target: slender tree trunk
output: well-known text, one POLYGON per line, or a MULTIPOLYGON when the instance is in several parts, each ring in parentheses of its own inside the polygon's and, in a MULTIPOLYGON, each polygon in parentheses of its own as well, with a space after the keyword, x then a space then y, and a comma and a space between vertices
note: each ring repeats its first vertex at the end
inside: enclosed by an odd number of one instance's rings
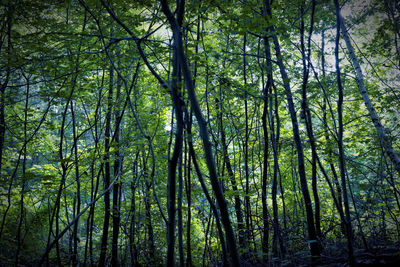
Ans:
MULTIPOLYGON (((113 228, 112 237, 112 249, 111 266, 119 266, 118 248, 118 244, 120 223, 120 196, 122 188, 122 184, 120 182, 116 182, 113 186, 113 197, 112 220, 113 228)), ((121 115, 120 108, 117 104, 114 111, 114 115, 116 123, 115 128, 114 139, 116 150, 115 154, 114 167, 114 177, 120 174, 122 170, 122 158, 120 148, 121 127, 119 127, 121 120, 121 115)), ((121 97, 121 88, 122 84, 121 77, 119 76, 117 77, 116 98, 116 103, 120 103, 121 97)), ((117 56, 119 56, 119 51, 117 51, 117 56)))
MULTIPOLYGON (((77 77, 75 76, 72 82, 72 87, 64 109, 62 116, 62 120, 60 132, 60 138, 58 154, 60 162, 61 168, 61 179, 55 202, 54 209, 50 217, 49 226, 49 230, 46 248, 46 251, 50 249, 51 241, 51 237, 53 233, 53 224, 55 219, 55 224, 56 228, 55 232, 55 236, 59 236, 59 216, 61 205, 61 196, 64 186, 67 174, 68 167, 66 164, 64 156, 64 137, 66 120, 66 116, 70 102, 74 93, 76 82, 77 77)), ((59 240, 57 240, 55 246, 56 244, 56 248, 57 264, 62 266, 59 243, 59 240)), ((49 259, 46 254, 46 265, 49 265, 49 259)), ((78 69, 77 61, 75 69, 78 69)))
MULTIPOLYGON (((246 248, 246 239, 245 226, 243 220, 240 192, 238 190, 237 184, 228 151, 228 145, 226 139, 225 127, 224 125, 223 118, 224 108, 223 104, 224 98, 222 92, 227 90, 230 83, 226 81, 224 77, 220 78, 219 91, 219 98, 215 98, 217 114, 218 121, 219 131, 221 138, 221 143, 223 154, 223 163, 226 168, 228 174, 229 180, 232 186, 232 190, 234 191, 234 205, 238 231, 239 248, 244 249, 246 248)), ((222 67, 225 69, 226 65, 226 61, 225 57, 222 63, 222 67)), ((229 34, 227 38, 226 50, 228 49, 229 43, 229 34)))
POLYGON ((183 235, 183 223, 182 212, 183 192, 183 180, 182 173, 183 157, 181 153, 179 160, 178 167, 178 237, 179 257, 179 265, 180 267, 184 267, 184 254, 183 235))
MULTIPOLYGON (((11 54, 12 46, 11 37, 12 21, 12 17, 14 10, 13 6, 9 4, 7 7, 7 17, 5 21, 7 25, 7 54, 8 56, 5 79, 2 82, 0 89, 0 178, 2 178, 3 162, 3 153, 5 138, 6 129, 5 112, 5 91, 8 85, 10 77, 11 71, 11 54)), ((0 240, 1 240, 4 227, 6 219, 9 209, 11 205, 11 197, 10 192, 12 183, 12 179, 10 185, 7 196, 7 207, 3 214, 2 219, 0 230, 0 240)))
POLYGON ((148 181, 147 166, 146 155, 144 151, 143 150, 142 157, 142 162, 143 166, 142 167, 144 175, 145 196, 144 197, 145 210, 146 218, 146 223, 148 238, 148 258, 146 255, 146 262, 149 266, 153 266, 157 263, 156 260, 155 250, 154 237, 154 233, 152 221, 151 210, 150 195, 151 183, 152 182, 148 181))
MULTIPOLYGON (((110 79, 108 96, 107 101, 106 125, 105 128, 105 136, 104 161, 105 161, 104 165, 105 169, 104 178, 104 187, 105 189, 109 187, 111 178, 110 156, 111 122, 111 117, 113 106, 113 94, 114 70, 112 66, 110 66, 109 75, 110 73, 110 79)), ((99 266, 106 266, 106 260, 108 241, 109 226, 110 216, 110 193, 108 190, 104 196, 105 208, 104 213, 103 232, 102 234, 100 251, 99 266)))
MULTIPOLYGON (((219 217, 217 208, 208 191, 203 179, 202 173, 199 166, 196 158, 196 154, 193 146, 192 137, 191 126, 190 124, 185 128, 187 128, 188 134, 187 133, 188 138, 189 154, 191 158, 198 178, 203 191, 206 197, 206 198, 210 205, 211 210, 213 213, 216 219, 216 223, 220 240, 221 245, 223 254, 223 262, 228 264, 227 259, 226 250, 227 244, 226 244, 219 217)), ((207 234, 206 237, 207 239, 207 234)))
MULTIPOLYGON (((304 42, 304 15, 302 16, 301 23, 300 31, 301 37, 301 46, 303 69, 302 96, 302 111, 303 117, 305 121, 307 133, 309 139, 312 152, 312 158, 311 162, 312 168, 312 190, 314 199, 315 207, 315 221, 316 233, 320 241, 321 239, 320 210, 320 204, 317 185, 317 154, 314 135, 313 130, 311 113, 308 106, 307 95, 307 86, 308 82, 310 65, 311 49, 311 37, 313 32, 315 8, 316 2, 313 0, 312 2, 311 17, 309 34, 307 42, 307 54, 304 42)), ((304 9, 302 4, 301 13, 304 13, 304 9)))
MULTIPOLYGON (((271 35, 273 40, 276 53, 277 62, 280 70, 286 93, 287 103, 288 101, 288 107, 292 123, 293 133, 295 143, 298 157, 298 164, 301 187, 302 192, 306 211, 307 226, 310 250, 312 256, 313 262, 317 261, 319 259, 320 253, 319 247, 317 242, 317 238, 315 229, 314 218, 312 207, 311 199, 309 193, 305 168, 304 160, 303 147, 300 135, 297 117, 293 101, 293 98, 290 86, 289 81, 284 64, 283 65, 281 50, 279 42, 275 32, 274 26, 271 26, 271 35)), ((266 7, 267 15, 271 17, 271 10, 269 0, 264 1, 266 7)))
MULTIPOLYGON (((75 174, 75 178, 77 187, 76 192, 76 210, 75 214, 80 214, 81 198, 80 174, 79 171, 78 151, 77 144, 78 140, 76 130, 76 120, 73 105, 74 107, 74 104, 72 100, 70 104, 71 108, 71 113, 73 125, 73 127, 74 150, 75 174)), ((78 253, 78 236, 79 222, 78 219, 74 225, 73 232, 73 247, 72 262, 73 266, 77 266, 79 262, 78 253)))
POLYGON ((212 151, 212 146, 209 140, 207 126, 207 124, 203 117, 195 92, 191 72, 188 66, 186 57, 184 52, 180 27, 170 10, 166 0, 161 0, 162 9, 168 20, 172 29, 179 61, 182 68, 182 71, 192 108, 198 122, 201 139, 202 137, 204 151, 206 162, 209 172, 212 187, 220 210, 222 223, 225 229, 229 251, 229 258, 231 261, 231 265, 236 266, 240 266, 240 261, 236 246, 236 241, 230 219, 227 204, 219 183, 212 151))
POLYGON ((245 33, 243 44, 243 80, 245 89, 244 96, 244 109, 245 131, 245 137, 243 146, 244 152, 244 158, 245 180, 245 200, 244 198, 245 206, 246 232, 246 242, 247 250, 250 254, 250 248, 249 244, 251 235, 250 218, 251 218, 250 201, 249 191, 250 189, 249 173, 248 158, 248 137, 249 133, 248 118, 248 111, 247 86, 246 63, 247 65, 246 58, 246 50, 247 36, 245 33))
POLYGON ((183 120, 182 101, 179 95, 178 91, 180 87, 179 71, 178 56, 174 47, 174 63, 173 80, 171 88, 171 96, 175 112, 177 123, 177 127, 175 135, 175 140, 173 153, 171 158, 168 162, 168 214, 169 218, 168 222, 167 241, 168 245, 167 260, 167 266, 174 266, 175 264, 174 258, 175 234, 175 217, 176 209, 175 205, 176 201, 176 173, 178 162, 181 152, 182 148, 183 134, 183 120))
POLYGON ((202 266, 205 267, 206 254, 208 246, 209 229, 211 224, 213 217, 210 211, 210 216, 206 218, 207 224, 205 235, 204 251, 203 252, 202 266))
MULTIPOLYGON (((188 149, 187 144, 187 138, 185 138, 184 142, 184 146, 185 164, 184 162, 185 173, 184 177, 186 178, 186 195, 188 207, 186 240, 187 246, 186 267, 190 267, 193 266, 192 256, 191 237, 191 224, 192 212, 191 208, 192 200, 191 195, 192 189, 191 172, 192 174, 191 163, 191 154, 188 149)), ((199 10, 197 18, 196 40, 195 53, 197 55, 199 51, 199 43, 201 34, 200 30, 201 22, 201 15, 199 10)), ((186 112, 185 117, 185 124, 187 128, 187 133, 191 132, 192 120, 192 112, 190 109, 190 113, 186 112)), ((195 87, 197 75, 197 61, 195 61, 194 64, 193 82, 195 87)), ((188 106, 188 101, 185 105, 188 106)))
MULTIPOLYGON (((191 205, 192 201, 191 194, 192 190, 191 171, 191 155, 188 151, 187 144, 187 139, 185 139, 184 142, 184 161, 185 175, 184 173, 185 181, 186 196, 188 208, 188 210, 186 228, 186 238, 187 248, 186 263, 186 267, 192 267, 193 265, 192 259, 191 234, 191 216, 192 218, 191 205)), ((190 125, 192 120, 190 115, 190 118, 186 118, 186 125, 190 125)))
MULTIPOLYGON (((267 66, 268 76, 267 85, 265 89, 266 91, 264 97, 268 98, 267 100, 269 104, 269 115, 268 122, 271 134, 270 135, 273 150, 274 164, 272 184, 271 191, 272 204, 273 208, 273 227, 274 231, 272 245, 273 257, 282 256, 283 250, 283 244, 281 236, 281 231, 279 221, 278 211, 277 196, 277 183, 279 168, 278 156, 277 139, 275 132, 275 126, 273 113, 272 94, 273 80, 272 71, 271 52, 270 43, 268 37, 264 38, 265 51, 267 62, 267 66), (280 248, 280 254, 278 251, 278 244, 280 248)), ((276 107, 278 104, 275 100, 276 107)))
POLYGON ((219 123, 220 129, 221 139, 223 154, 223 158, 229 178, 229 180, 232 186, 232 190, 235 192, 234 199, 234 203, 235 211, 238 227, 238 233, 239 247, 243 249, 245 248, 245 236, 243 218, 242 212, 241 201, 237 185, 232 166, 228 152, 228 145, 226 141, 226 136, 224 128, 223 120, 222 115, 222 105, 218 98, 216 98, 216 103, 218 111, 219 123))
POLYGON ((263 102, 264 100, 263 106, 262 125, 264 137, 263 160, 262 188, 262 208, 263 228, 262 245, 263 257, 268 261, 269 241, 269 216, 267 200, 267 191, 268 175, 269 143, 268 138, 269 140, 267 124, 268 108, 268 93, 267 89, 268 85, 268 80, 267 85, 263 90, 263 102))
MULTIPOLYGON (((269 240, 269 215, 267 199, 268 170, 269 166, 269 146, 268 123, 267 119, 268 117, 268 101, 269 97, 268 92, 271 80, 272 71, 270 58, 266 55, 265 70, 264 72, 264 66, 261 67, 262 79, 262 86, 263 102, 262 125, 264 146, 263 149, 262 176, 261 187, 262 193, 261 197, 262 203, 262 219, 263 223, 262 238, 262 249, 264 262, 268 262, 269 240), (266 70, 267 76, 267 80, 266 85, 264 78, 266 70)), ((264 46, 268 41, 268 37, 263 36, 264 46)), ((263 10, 263 14, 265 17, 265 10, 263 10)), ((266 33, 268 30, 266 28, 266 33)))
MULTIPOLYGON (((55 214, 53 214, 49 224, 49 232, 47 244, 47 248, 49 247, 52 233, 53 233, 52 226, 53 228, 53 219, 55 219, 55 224, 56 228, 55 232, 55 236, 58 236, 59 232, 59 216, 61 205, 61 197, 62 191, 64 187, 65 182, 67 173, 67 167, 64 162, 63 151, 64 128, 65 124, 66 117, 66 113, 68 106, 68 102, 64 111, 63 118, 63 122, 61 128, 60 134, 59 155, 60 158, 62 171, 61 180, 56 200, 55 205, 55 214)), ((59 244, 58 240, 56 243, 56 248, 57 262, 59 265, 62 264, 61 259, 59 244)), ((48 266, 48 261, 47 264, 48 266)))
POLYGON ((22 176, 21 194, 20 199, 20 212, 18 225, 17 230, 17 246, 15 260, 15 266, 19 266, 19 257, 21 249, 22 243, 23 241, 21 240, 22 226, 24 219, 25 212, 24 209, 24 200, 26 181, 26 176, 27 143, 26 145, 27 139, 27 133, 28 113, 29 101, 30 87, 30 83, 29 78, 28 78, 24 75, 23 75, 27 83, 26 88, 25 108, 24 111, 24 143, 26 144, 23 149, 23 153, 22 176))
MULTIPOLYGON (((331 170, 333 178, 333 181, 335 185, 337 194, 336 195, 334 190, 329 178, 318 157, 317 157, 320 168, 324 175, 331 189, 331 193, 340 216, 341 220, 340 224, 341 226, 342 233, 346 234, 345 233, 344 219, 343 204, 340 184, 339 183, 337 174, 335 166, 332 159, 332 148, 330 144, 330 140, 328 123, 327 116, 327 104, 329 100, 326 95, 323 100, 322 113, 323 111, 323 121, 324 129, 328 158, 329 166, 331 170)), ((326 78, 325 61, 325 29, 323 29, 321 36, 321 62, 322 74, 324 80, 326 78)), ((332 114, 332 119, 335 120, 334 116, 332 114)), ((321 87, 322 86, 326 85, 321 83, 321 87)), ((335 128, 336 131, 336 125, 335 128)))
POLYGON ((129 234, 128 236, 129 240, 129 246, 130 258, 131 266, 137 266, 138 259, 137 258, 137 248, 135 242, 136 220, 136 183, 138 179, 139 176, 138 171, 138 162, 139 152, 137 152, 133 164, 132 173, 133 175, 131 183, 131 192, 132 196, 131 201, 131 206, 130 211, 131 215, 129 219, 130 219, 129 234))
POLYGON ((338 0, 334 0, 336 11, 337 26, 336 27, 337 32, 335 44, 335 59, 336 73, 338 88, 338 125, 338 138, 339 160, 341 182, 345 212, 345 222, 347 238, 348 248, 349 266, 355 266, 356 262, 355 261, 353 248, 352 225, 348 198, 346 182, 346 175, 345 156, 343 146, 343 90, 340 71, 339 62, 339 49, 340 29, 341 21, 340 12, 340 8, 338 0))
MULTIPOLYGON (((358 60, 357 56, 351 43, 350 36, 346 28, 345 23, 343 19, 340 14, 336 15, 339 16, 338 20, 339 26, 342 30, 342 34, 346 44, 349 54, 352 63, 356 74, 356 79, 359 90, 370 117, 376 129, 379 140, 381 144, 384 148, 392 163, 397 172, 400 174, 400 158, 397 152, 393 148, 390 140, 387 135, 384 127, 381 122, 379 117, 370 98, 367 90, 365 86, 364 79, 361 67, 358 60)), ((340 10, 336 11, 340 12, 340 10)))
MULTIPOLYGON (((171 97, 177 122, 177 127, 175 135, 174 150, 171 158, 168 162, 168 215, 167 244, 168 248, 167 253, 167 266, 175 266, 175 255, 174 251, 175 243, 175 229, 176 197, 176 172, 179 159, 182 151, 183 133, 183 112, 182 107, 184 102, 181 98, 180 93, 182 87, 181 80, 181 75, 179 57, 180 55, 178 54, 176 40, 174 40, 173 53, 173 68, 171 90, 171 97)), ((177 16, 181 18, 180 23, 182 21, 184 2, 177 0, 177 16)), ((179 27, 181 26, 178 21, 179 27)))
MULTIPOLYGON (((93 237, 95 206, 96 205, 92 205, 89 211, 87 232, 89 241, 88 248, 89 252, 90 266, 94 266, 93 245, 93 237)), ((98 123, 99 119, 99 111, 101 103, 102 95, 102 91, 104 79, 104 70, 102 74, 102 79, 100 89, 98 93, 97 103, 95 112, 94 123, 94 151, 98 152, 99 146, 98 147, 99 141, 98 123)), ((91 175, 91 201, 96 199, 99 186, 100 175, 102 168, 99 170, 95 180, 95 169, 96 157, 92 161, 90 169, 91 175)), ((85 261, 86 259, 86 250, 85 252, 85 261)), ((84 261, 84 266, 86 263, 84 261)))

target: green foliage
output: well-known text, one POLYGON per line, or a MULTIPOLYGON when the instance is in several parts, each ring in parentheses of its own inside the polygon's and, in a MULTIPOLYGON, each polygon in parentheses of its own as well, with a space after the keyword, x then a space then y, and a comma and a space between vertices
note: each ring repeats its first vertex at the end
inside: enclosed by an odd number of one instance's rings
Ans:
MULTIPOLYGON (((21 1, 1 3, 0 85, 5 87, 0 96, 0 120, 4 117, 5 125, 0 125, 1 162, 0 177, 0 265, 13 265, 18 254, 20 265, 37 265, 47 246, 76 216, 80 197, 80 212, 107 189, 107 184, 119 176, 110 192, 111 215, 106 256, 112 255, 113 222, 119 218, 118 254, 120 264, 163 265, 167 251, 167 227, 160 210, 168 217, 169 186, 168 181, 169 162, 174 148, 177 123, 169 88, 161 86, 146 64, 150 65, 167 84, 172 79, 174 40, 158 1, 106 1, 120 21, 137 37, 142 38, 140 44, 148 63, 144 62, 134 38, 110 16, 100 1, 83 0, 88 10, 78 1, 21 1), (108 165, 112 180, 105 181, 108 165), (105 136, 109 121, 111 138, 105 136), (119 187, 119 196, 112 195, 119 187)), ((242 258, 254 264, 267 257, 272 264, 300 265, 308 261, 307 232, 304 199, 299 180, 298 158, 293 137, 292 121, 288 109, 286 85, 291 87, 304 153, 306 174, 314 213, 317 207, 312 181, 312 149, 303 108, 303 64, 300 37, 300 21, 304 19, 306 51, 311 12, 308 1, 302 15, 299 1, 272 1, 272 16, 265 16, 262 1, 186 1, 182 30, 184 50, 195 84, 195 90, 213 148, 213 156, 236 237, 244 231, 246 241, 239 249, 242 258), (278 58, 271 36, 272 25, 283 55, 278 58), (274 152, 277 158, 276 166, 277 192, 273 196, 274 152), (276 63, 282 60, 289 77, 284 80, 276 63), (269 40, 272 57, 267 59, 264 36, 269 40), (272 90, 266 90, 269 70, 273 78, 272 90), (238 199, 244 223, 241 227, 236 204, 238 199), (272 143, 272 134, 279 138, 275 152, 272 143), (282 241, 286 251, 275 252, 282 241), (269 231, 269 240, 264 241, 264 229, 269 231), (264 243, 268 245, 267 252, 261 250, 264 243), (277 228, 283 240, 277 240, 277 228), (269 59, 273 69, 266 68, 269 59), (277 204, 276 216, 272 209, 277 204)), ((343 122, 345 159, 355 245, 359 250, 364 238, 369 245, 398 243, 400 209, 399 176, 384 150, 362 99, 347 50, 340 49, 340 65, 344 88, 343 122)), ((336 19, 330 3, 316 0, 314 31, 310 39, 311 61, 305 93, 319 161, 316 169, 321 231, 320 242, 326 256, 333 255, 331 247, 339 248, 346 242, 334 197, 342 202, 338 150, 338 89, 335 70, 334 49, 336 19), (322 32, 324 32, 324 66, 322 66, 322 32)), ((395 151, 399 153, 400 120, 399 79, 398 8, 393 1, 373 1, 374 5, 345 16, 346 21, 354 25, 350 31, 362 69, 367 90, 395 151)), ((183 177, 182 212, 183 223, 182 236, 185 259, 190 245, 193 266, 220 265, 223 252, 214 214, 202 188, 189 151, 189 141, 193 142, 197 163, 212 201, 216 202, 197 121, 183 79, 178 91, 183 104, 185 124, 181 168, 175 172, 183 177), (187 133, 190 120, 192 134, 187 133)), ((56 266, 60 255, 62 265, 72 265, 74 230, 78 239, 78 263, 96 266, 100 256, 106 207, 104 195, 79 218, 76 229, 72 226, 49 253, 49 263, 56 266)), ((343 12, 350 6, 358 1, 346 1, 343 12)), ((168 1, 171 9, 175 10, 175 1, 168 1)), ((175 255, 178 260, 178 240, 175 255)))

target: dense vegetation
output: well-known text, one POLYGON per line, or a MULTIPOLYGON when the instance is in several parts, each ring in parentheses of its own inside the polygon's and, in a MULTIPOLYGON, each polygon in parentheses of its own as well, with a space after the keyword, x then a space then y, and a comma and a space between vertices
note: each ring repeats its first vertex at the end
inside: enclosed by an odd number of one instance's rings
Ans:
POLYGON ((183 0, 70 0, 66 1, 20 0, 3 0, 0 12, 0 265, 141 266, 223 266, 361 264, 394 263, 399 256, 400 228, 400 6, 397 0, 346 1, 296 0, 187 1, 183 0))

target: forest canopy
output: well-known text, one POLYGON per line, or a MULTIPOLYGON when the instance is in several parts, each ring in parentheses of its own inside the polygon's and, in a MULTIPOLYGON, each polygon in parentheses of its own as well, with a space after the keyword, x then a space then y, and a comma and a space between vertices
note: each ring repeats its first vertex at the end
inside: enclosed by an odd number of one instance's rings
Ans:
POLYGON ((400 4, 395 0, 237 0, 63 0, 3 0, 0 7, 0 266, 306 266, 400 264, 400 4))

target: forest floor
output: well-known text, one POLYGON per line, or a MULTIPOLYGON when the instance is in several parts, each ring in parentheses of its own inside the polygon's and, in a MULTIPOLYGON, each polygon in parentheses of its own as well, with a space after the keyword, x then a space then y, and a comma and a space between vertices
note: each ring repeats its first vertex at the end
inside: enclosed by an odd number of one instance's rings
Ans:
MULTIPOLYGON (((400 267, 400 247, 388 246, 377 246, 369 248, 369 250, 363 249, 355 251, 355 257, 357 262, 357 266, 387 266, 400 267)), ((339 249, 340 253, 335 254, 334 252, 330 251, 329 255, 321 254, 321 263, 315 266, 328 266, 330 267, 349 266, 347 257, 347 253, 343 253, 339 249)), ((290 263, 286 265, 279 265, 282 266, 310 266, 310 259, 304 259, 298 258, 295 263, 290 263)))
MULTIPOLYGON (((291 259, 277 260, 274 262, 267 265, 263 263, 256 264, 256 265, 244 262, 245 267, 277 266, 286 267, 313 266, 340 267, 349 266, 346 250, 345 252, 343 247, 331 247, 323 252, 321 256, 319 264, 311 264, 311 259, 308 257, 300 255, 297 257, 292 257, 291 259)), ((392 246, 376 246, 368 248, 370 250, 362 249, 357 250, 354 252, 358 267, 369 266, 373 267, 386 266, 400 267, 400 247, 392 246)))
MULTIPOLYGON (((320 262, 312 265, 310 257, 305 255, 309 252, 304 250, 304 254, 299 252, 294 255, 288 256, 283 260, 276 259, 270 260, 267 264, 260 259, 259 263, 253 263, 243 260, 241 262, 243 267, 291 267, 315 266, 334 267, 342 267, 349 266, 347 255, 346 244, 340 244, 342 245, 329 246, 325 248, 321 255, 320 262)), ((363 249, 356 249, 354 254, 357 262, 357 267, 364 267, 369 266, 373 267, 386 266, 400 267, 400 246, 388 245, 381 245, 379 246, 370 246, 369 250, 363 249)), ((15 266, 11 264, 12 260, 2 259, 0 257, 0 267, 5 266, 15 266)), ((37 266, 36 261, 30 262, 20 263, 19 266, 25 266, 32 267, 37 266)), ((55 260, 53 263, 50 263, 51 266, 56 266, 55 260)), ((216 267, 222 266, 220 262, 219 264, 213 265, 216 267)), ((163 266, 165 265, 160 263, 156 266, 163 266)))

